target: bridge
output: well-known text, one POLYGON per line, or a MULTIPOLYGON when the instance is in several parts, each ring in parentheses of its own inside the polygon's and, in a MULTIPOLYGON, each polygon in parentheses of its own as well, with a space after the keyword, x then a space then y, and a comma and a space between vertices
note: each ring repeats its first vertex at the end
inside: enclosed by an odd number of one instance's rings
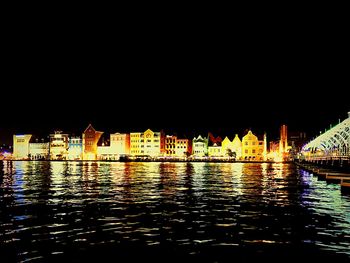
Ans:
POLYGON ((350 112, 348 112, 348 118, 321 134, 317 137, 302 147, 301 154, 300 158, 305 161, 321 164, 335 166, 341 166, 350 167, 350 112))

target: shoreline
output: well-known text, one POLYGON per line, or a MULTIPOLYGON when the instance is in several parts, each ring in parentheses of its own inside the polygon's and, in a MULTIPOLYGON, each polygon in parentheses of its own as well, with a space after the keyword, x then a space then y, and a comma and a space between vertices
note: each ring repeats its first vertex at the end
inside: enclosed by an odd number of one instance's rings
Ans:
POLYGON ((269 161, 271 160, 263 161, 241 160, 202 160, 198 159, 198 160, 193 159, 189 160, 183 160, 161 159, 145 159, 137 160, 139 159, 131 160, 9 160, 3 159, 5 160, 0 160, 1 161, 6 162, 4 161, 11 162, 73 162, 86 163, 97 162, 95 163, 102 162, 118 162, 122 163, 129 162, 177 162, 182 163, 187 162, 191 163, 194 162, 215 163, 295 163, 292 161, 269 161))

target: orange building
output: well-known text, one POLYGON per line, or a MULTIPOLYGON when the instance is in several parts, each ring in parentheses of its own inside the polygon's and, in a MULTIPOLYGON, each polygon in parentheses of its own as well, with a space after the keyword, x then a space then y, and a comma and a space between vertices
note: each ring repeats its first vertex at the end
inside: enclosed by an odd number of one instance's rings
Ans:
POLYGON ((103 133, 104 132, 97 131, 93 128, 91 124, 89 124, 82 135, 83 145, 83 160, 96 160, 97 158, 97 144, 103 133))

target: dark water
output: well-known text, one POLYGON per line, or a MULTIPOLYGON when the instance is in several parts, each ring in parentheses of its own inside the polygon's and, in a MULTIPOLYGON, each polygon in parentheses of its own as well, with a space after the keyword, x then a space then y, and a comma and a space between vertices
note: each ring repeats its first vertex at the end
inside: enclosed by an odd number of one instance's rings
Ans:
POLYGON ((242 262, 254 260, 276 262, 288 260, 333 260, 344 262, 350 260, 350 195, 341 192, 339 185, 318 181, 317 177, 298 169, 291 164, 215 163, 172 163, 64 162, 14 162, 3 164, 0 175, 0 262, 145 262, 242 262))

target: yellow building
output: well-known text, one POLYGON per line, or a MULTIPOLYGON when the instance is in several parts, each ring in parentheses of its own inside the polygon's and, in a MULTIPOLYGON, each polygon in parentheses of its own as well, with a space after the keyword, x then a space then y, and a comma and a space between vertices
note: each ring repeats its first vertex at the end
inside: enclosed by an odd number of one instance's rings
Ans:
POLYGON ((29 159, 30 150, 29 143, 32 136, 31 134, 27 134, 25 135, 13 135, 13 155, 14 159, 29 159))
POLYGON ((221 157, 225 156, 225 152, 222 151, 222 146, 218 143, 214 143, 213 145, 209 146, 208 147, 208 156, 211 157, 221 157))
POLYGON ((228 155, 227 154, 231 149, 232 151, 232 143, 228 137, 226 136, 222 142, 221 145, 221 150, 223 154, 224 152, 224 155, 228 155))
POLYGON ((130 133, 130 154, 134 156, 138 155, 147 156, 153 157, 162 156, 165 154, 165 136, 163 132, 162 131, 158 132, 153 132, 153 131, 149 129, 142 133, 138 132, 130 133))
POLYGON ((242 142, 238 136, 238 134, 235 134, 235 136, 231 144, 231 148, 232 152, 234 152, 236 156, 237 159, 241 159, 242 157, 242 142))
POLYGON ((223 155, 228 156, 232 155, 235 156, 236 159, 241 159, 242 155, 242 143, 238 136, 238 134, 235 134, 235 136, 233 140, 231 141, 227 136, 222 142, 222 151, 223 155))
POLYGON ((264 136, 264 140, 258 140, 258 137, 251 132, 251 130, 249 130, 247 134, 242 138, 242 159, 245 160, 257 161, 261 161, 265 159, 264 154, 264 149, 266 149, 266 146, 264 146, 266 143, 266 136, 264 136))

